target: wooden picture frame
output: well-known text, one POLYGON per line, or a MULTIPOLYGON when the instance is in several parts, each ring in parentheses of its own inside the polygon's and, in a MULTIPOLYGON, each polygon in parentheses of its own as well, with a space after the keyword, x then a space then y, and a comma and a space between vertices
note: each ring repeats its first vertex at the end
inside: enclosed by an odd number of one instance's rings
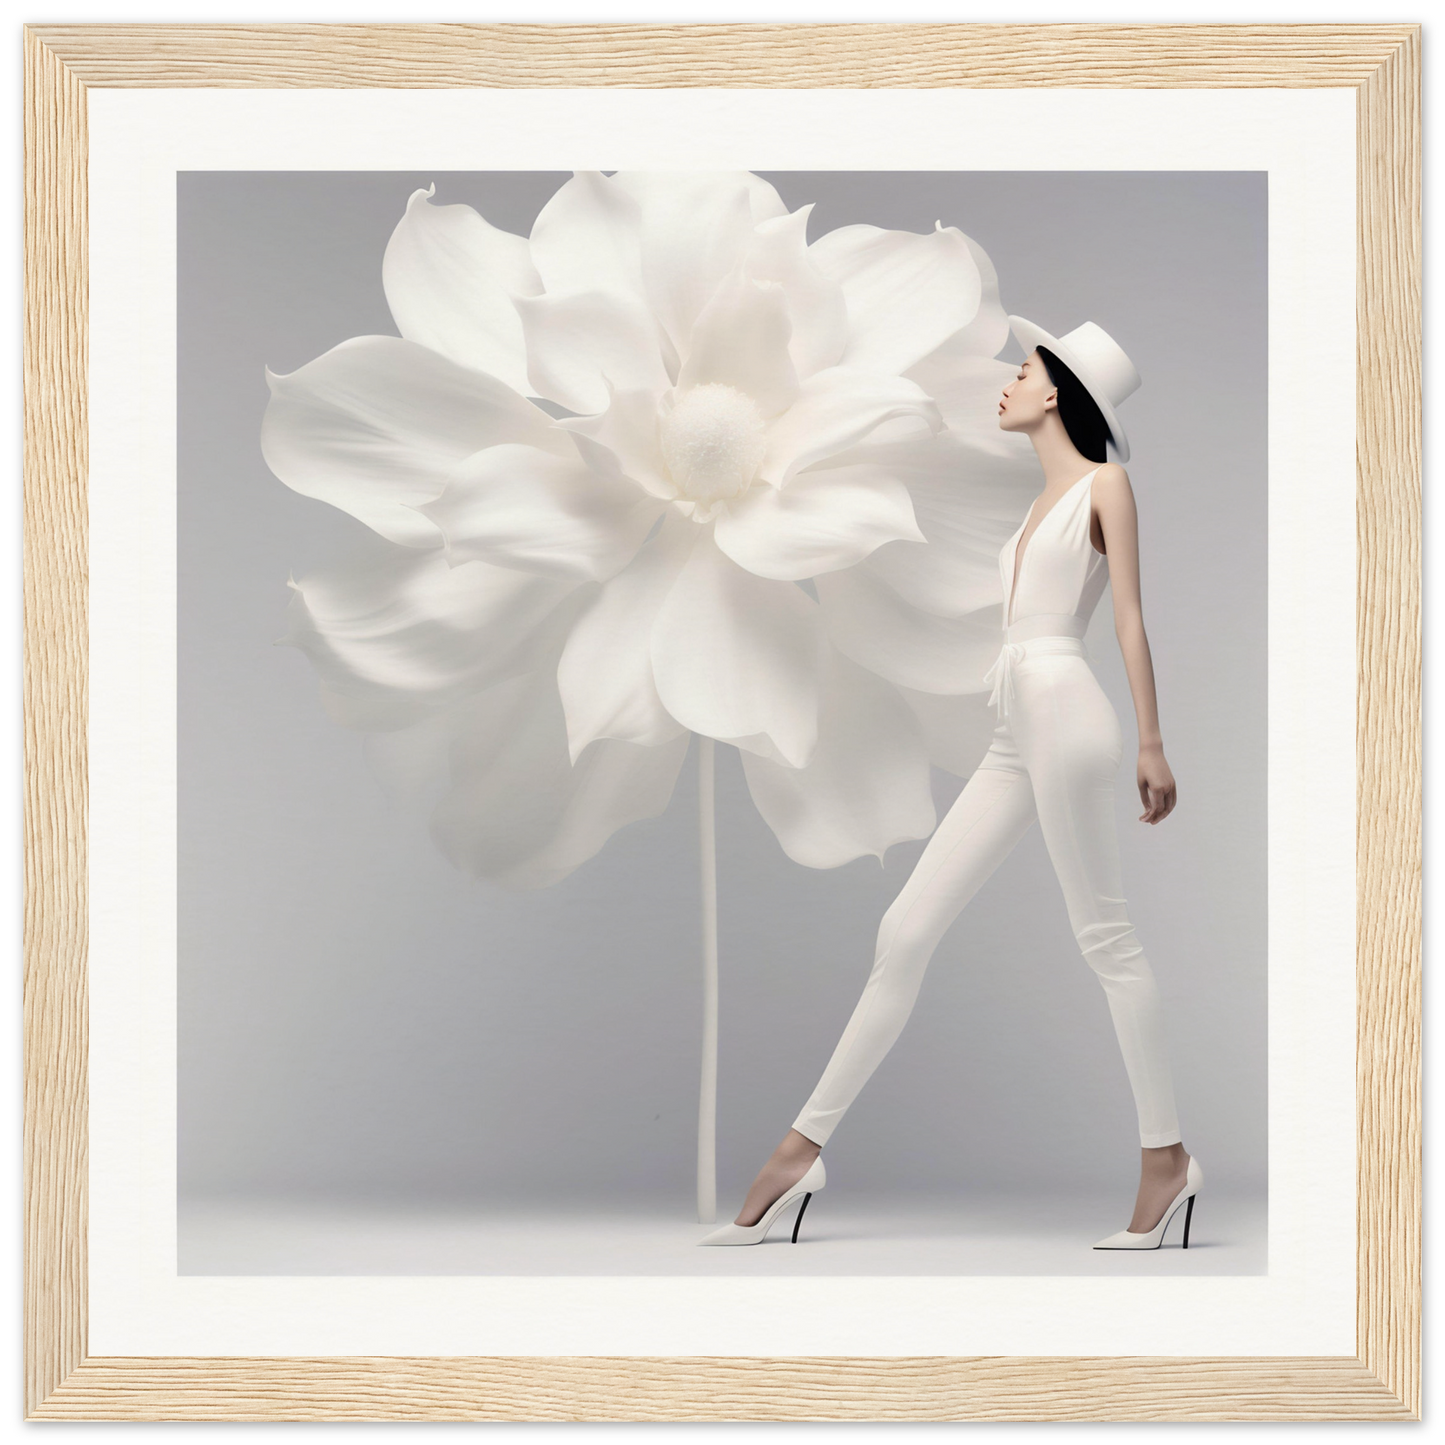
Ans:
POLYGON ((25 29, 25 1246, 26 1418, 47 1420, 1376 1420, 1420 1418, 1420 31, 1419 25, 41 25, 25 29), (1358 102, 1357 1074, 1358 1260, 1357 1351, 1349 1357, 101 1358, 87 1352, 87 93, 92 87, 542 87, 542 86, 1353 88, 1358 102))

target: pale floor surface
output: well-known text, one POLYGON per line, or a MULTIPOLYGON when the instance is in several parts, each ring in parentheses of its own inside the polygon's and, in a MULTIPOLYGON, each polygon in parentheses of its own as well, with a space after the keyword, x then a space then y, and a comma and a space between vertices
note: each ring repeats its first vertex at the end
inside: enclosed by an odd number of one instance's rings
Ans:
POLYGON ((497 1207, 373 1205, 311 1200, 186 1200, 179 1210, 179 1273, 186 1275, 965 1275, 1254 1275, 1267 1273, 1266 1209, 1262 1198, 1200 1195, 1187 1252, 1180 1248, 1185 1210, 1175 1216, 1158 1251, 1094 1251, 1092 1242, 1128 1225, 1116 1199, 922 1198, 902 1203, 832 1195, 825 1189, 809 1203, 796 1246, 790 1244, 794 1205, 776 1221, 763 1245, 697 1248, 696 1241, 712 1228, 695 1223, 686 1205, 625 1207, 613 1203, 590 1212, 497 1207))

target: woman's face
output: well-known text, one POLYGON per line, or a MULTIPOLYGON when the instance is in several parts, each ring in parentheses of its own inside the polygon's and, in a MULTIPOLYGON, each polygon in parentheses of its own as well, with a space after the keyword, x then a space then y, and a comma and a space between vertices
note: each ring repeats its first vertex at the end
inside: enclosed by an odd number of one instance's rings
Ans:
POLYGON ((1006 431, 1031 431, 1040 424, 1048 411, 1056 407, 1057 392, 1037 351, 1032 351, 1022 362, 1015 378, 1003 391, 999 407, 999 427, 1006 431))

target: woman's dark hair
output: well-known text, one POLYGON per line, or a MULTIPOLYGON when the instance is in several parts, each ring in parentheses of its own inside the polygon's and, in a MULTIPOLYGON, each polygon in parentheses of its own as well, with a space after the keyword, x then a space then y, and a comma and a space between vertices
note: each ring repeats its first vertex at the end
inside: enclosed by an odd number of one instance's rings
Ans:
POLYGON ((1050 351, 1041 346, 1036 348, 1052 383, 1058 392, 1057 403, 1058 414, 1072 443, 1085 458, 1100 463, 1106 462, 1105 445, 1112 435, 1100 408, 1072 370, 1050 351))

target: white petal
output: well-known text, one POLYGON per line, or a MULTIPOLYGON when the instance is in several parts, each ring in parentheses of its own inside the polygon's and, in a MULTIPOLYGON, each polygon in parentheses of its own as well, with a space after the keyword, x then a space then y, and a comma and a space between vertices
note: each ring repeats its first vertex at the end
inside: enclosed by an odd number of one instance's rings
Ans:
MULTIPOLYGON (((931 394, 937 395, 916 368, 933 358, 948 359, 969 356, 984 360, 994 358, 1007 343, 1010 331, 1006 309, 1001 303, 996 269, 984 249, 970 237, 960 232, 979 274, 979 299, 976 313, 964 326, 943 341, 939 347, 908 368, 907 373, 918 379, 931 394)), ((994 362, 993 366, 1005 368, 1005 384, 1017 371, 1012 364, 994 362)), ((994 396, 992 404, 996 407, 998 398, 994 396)))
POLYGON ((547 414, 495 378, 460 366, 415 343, 399 338, 365 336, 349 339, 288 375, 265 372, 271 394, 261 426, 261 450, 270 469, 293 490, 342 508, 391 541, 414 547, 431 547, 441 542, 435 525, 413 508, 438 495, 452 466, 485 446, 519 441, 552 449, 560 443, 547 414))
POLYGON ((660 446, 658 394, 650 391, 612 391, 606 409, 594 415, 563 418, 554 423, 556 427, 591 440, 608 451, 615 460, 618 471, 656 497, 669 500, 677 495, 677 490, 667 470, 660 446))
POLYGON ((972 242, 956 228, 936 226, 935 232, 921 234, 856 223, 827 232, 811 245, 808 253, 822 273, 842 286, 849 310, 850 338, 841 363, 891 373, 902 372, 976 317, 982 298, 982 281, 972 242))
POLYGON ((498 880, 516 887, 543 887, 557 881, 597 854, 619 829, 628 824, 656 817, 666 811, 690 743, 690 734, 685 733, 654 748, 610 739, 599 740, 573 768, 571 790, 551 837, 537 852, 513 864, 498 880))
POLYGON ((765 417, 773 417, 790 406, 799 394, 798 380, 788 349, 791 328, 782 284, 749 280, 739 269, 723 280, 695 321, 677 383, 679 391, 711 382, 731 386, 754 399, 765 417))
POLYGON ((468 704, 458 717, 450 750, 450 779, 432 817, 432 836, 448 858, 466 873, 514 888, 542 888, 559 881, 597 853, 626 824, 659 815, 666 809, 690 741, 686 732, 654 749, 604 738, 588 749, 575 767, 569 762, 565 729, 553 673, 543 669, 501 684, 468 704))
POLYGON ((449 750, 456 731, 457 707, 432 710, 404 727, 362 734, 362 756, 392 808, 410 821, 426 822, 446 788, 449 769, 449 750))
POLYGON ((749 170, 741 173, 748 193, 751 215, 754 225, 761 224, 767 220, 787 214, 787 207, 773 185, 749 170))
POLYGON ((936 400, 948 426, 974 446, 1004 458, 1027 454, 1035 457, 1035 476, 1038 472, 1037 459, 1025 434, 1000 429, 998 409, 1004 387, 1017 375, 1017 367, 972 353, 967 343, 967 327, 907 370, 905 374, 936 400))
POLYGON ((910 418, 912 426, 921 430, 920 422, 936 432, 944 424, 935 404, 917 384, 902 377, 880 375, 847 367, 834 367, 814 374, 802 382, 797 402, 768 426, 765 455, 759 474, 776 486, 783 487, 794 473, 856 443, 893 418, 910 418))
POLYGON ((882 545, 861 564, 864 571, 883 581, 910 605, 943 617, 960 617, 992 608, 995 617, 1004 600, 999 558, 1003 546, 1022 521, 1040 486, 1037 459, 1030 444, 1009 458, 983 452, 950 430, 933 439, 935 445, 896 449, 894 457, 879 456, 874 463, 906 484, 926 545, 882 545))
POLYGON ((420 508, 443 533, 448 561, 453 565, 478 560, 580 580, 602 580, 627 565, 658 516, 662 504, 623 478, 599 475, 574 456, 570 459, 526 446, 507 444, 484 449, 456 466, 441 496, 420 508))
POLYGON ((750 172, 668 171, 617 171, 611 181, 634 198, 639 206, 642 269, 652 309, 662 323, 678 357, 685 356, 693 323, 720 280, 742 260, 755 224, 787 211, 773 187, 750 172))
POLYGON ((893 687, 830 648, 820 687, 818 743, 807 766, 793 769, 744 752, 742 762, 752 798, 789 857, 806 867, 831 869, 868 854, 881 859, 892 843, 928 836, 937 824, 928 759, 915 715, 893 687))
POLYGON ((599 171, 578 171, 556 191, 539 212, 531 230, 530 254, 545 289, 549 294, 601 291, 623 297, 634 307, 646 307, 640 248, 640 213, 636 200, 599 171))
POLYGON ((440 552, 388 552, 352 560, 293 581, 287 632, 278 642, 299 647, 309 655, 321 679, 323 701, 330 715, 345 726, 366 729, 395 729, 511 674, 536 666, 540 649, 555 645, 585 596, 574 598, 575 584, 480 562, 450 568, 440 552))
POLYGON ((662 360, 654 319, 639 302, 618 292, 591 291, 515 298, 526 339, 531 383, 536 393, 575 412, 595 414, 609 405, 608 380, 617 390, 660 393, 671 384, 662 360))
POLYGON ((650 639, 654 676, 661 702, 676 720, 695 731, 797 767, 805 763, 817 741, 817 677, 822 645, 817 605, 798 585, 758 578, 730 561, 718 548, 709 528, 697 541, 660 608, 650 639))
POLYGON ((910 607, 897 593, 859 567, 820 575, 815 582, 828 634, 836 647, 864 666, 896 684, 926 692, 953 693, 987 691, 982 679, 998 653, 1001 635, 1001 606, 956 618, 939 617, 910 607))
POLYGON ((672 511, 630 564, 605 584, 595 601, 573 626, 561 655, 557 677, 567 724, 570 754, 574 761, 595 738, 611 738, 654 746, 688 730, 665 709, 654 682, 650 640, 654 620, 690 551, 704 533, 696 524, 672 511))
POLYGON ((809 256, 806 229, 813 202, 800 209, 759 223, 750 241, 746 264, 748 273, 758 280, 776 281, 783 286, 791 328, 789 349, 798 377, 805 377, 841 361, 849 336, 847 305, 841 285, 822 274, 809 256))
POLYGON ((440 206, 429 204, 435 185, 414 192, 385 249, 381 278, 389 309, 402 336, 427 347, 464 366, 489 373, 523 395, 529 391, 523 333, 511 296, 539 294, 542 285, 529 258, 527 239, 493 227, 471 207, 461 204, 440 206))
MULTIPOLYGON (((760 576, 792 581, 854 565, 881 546, 898 539, 924 542, 906 486, 885 468, 867 464, 822 467, 797 474, 781 491, 765 483, 756 485, 726 507, 715 523, 716 544, 735 562, 760 576)), ((919 554, 919 546, 897 548, 901 555, 919 554)))
POLYGON ((997 715, 986 694, 978 693, 953 696, 921 692, 907 688, 897 688, 898 692, 912 710, 921 727, 925 747, 933 764, 958 776, 968 777, 975 771, 987 750, 998 726, 997 715))

